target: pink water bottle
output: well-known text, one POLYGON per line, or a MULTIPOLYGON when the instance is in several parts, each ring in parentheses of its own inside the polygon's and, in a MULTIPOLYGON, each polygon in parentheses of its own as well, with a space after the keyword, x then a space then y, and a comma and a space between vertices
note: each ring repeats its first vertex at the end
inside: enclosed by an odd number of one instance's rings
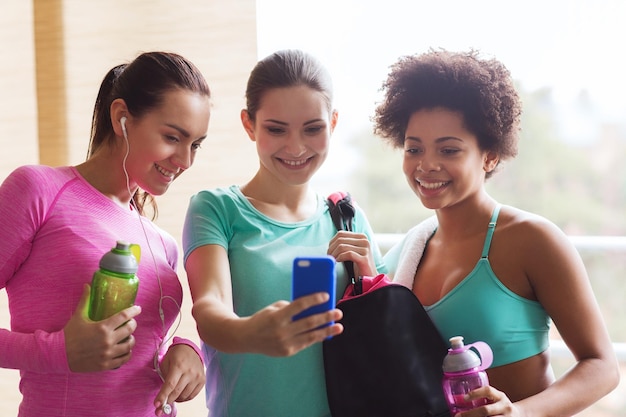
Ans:
POLYGON ((493 357, 490 347, 484 342, 476 342, 468 345, 464 345, 463 336, 456 336, 449 339, 451 346, 448 350, 448 353, 443 362, 443 388, 446 399, 452 415, 478 407, 487 404, 487 398, 482 398, 470 401, 464 399, 465 395, 474 390, 480 387, 489 385, 488 377, 485 371, 492 363, 493 357), (480 355, 480 357, 471 349, 474 348, 480 355))

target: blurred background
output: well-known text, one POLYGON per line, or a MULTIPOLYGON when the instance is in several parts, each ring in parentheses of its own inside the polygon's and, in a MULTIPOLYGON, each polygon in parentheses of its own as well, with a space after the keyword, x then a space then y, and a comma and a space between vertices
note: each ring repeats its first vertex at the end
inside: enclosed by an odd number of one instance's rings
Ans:
MULTIPOLYGON (((180 240, 183 218, 190 195, 201 189, 245 182, 257 169, 256 152, 240 125, 239 118, 247 76, 257 60, 280 48, 299 48, 315 54, 333 73, 339 119, 328 161, 313 181, 321 194, 346 189, 365 210, 383 246, 432 213, 424 209, 406 184, 400 168, 401 155, 373 135, 371 121, 389 66, 401 56, 438 48, 458 50, 476 49, 505 63, 512 73, 524 102, 523 129, 518 158, 506 164, 487 184, 489 192, 501 202, 544 215, 563 229, 580 249, 616 348, 623 352, 626 335, 624 270, 626 266, 626 85, 622 78, 621 40, 626 39, 626 2, 619 0, 532 0, 506 4, 496 0, 429 2, 390 0, 318 0, 314 2, 279 0, 89 0, 2 0, 0 19, 0 145, 5 155, 0 160, 0 180, 22 164, 73 165, 85 160, 93 106, 99 84, 108 69, 148 50, 174 50, 192 60, 204 73, 212 89, 214 103, 208 137, 193 165, 159 200, 159 224, 180 240)), ((580 416, 613 417, 626 415, 626 382, 580 416)), ((17 370, 0 370, 0 397, 7 415, 16 415, 20 399, 17 370)), ((574 362, 554 331, 554 369, 561 374, 574 362)), ((197 340, 188 292, 182 306, 183 324, 177 334, 197 340)), ((179 416, 206 415, 203 395, 179 406, 179 416)), ((5 291, 0 290, 0 328, 10 327, 5 291)), ((178 271, 185 288, 186 277, 181 263, 178 271)))

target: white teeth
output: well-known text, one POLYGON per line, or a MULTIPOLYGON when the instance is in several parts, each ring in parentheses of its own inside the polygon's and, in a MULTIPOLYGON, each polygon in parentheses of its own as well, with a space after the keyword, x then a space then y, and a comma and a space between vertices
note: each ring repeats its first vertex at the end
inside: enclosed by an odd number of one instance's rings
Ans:
POLYGON ((424 188, 432 190, 432 189, 436 189, 442 187, 448 183, 446 182, 438 182, 432 183, 422 182, 418 180, 416 181, 424 188))
POLYGON ((158 165, 155 165, 158 171, 165 176, 170 177, 170 178, 174 177, 175 173, 174 172, 166 171, 165 169, 158 165))
POLYGON ((306 159, 302 160, 287 160, 283 159, 282 161, 286 164, 287 164, 291 166, 299 166, 304 165, 307 161, 306 159))

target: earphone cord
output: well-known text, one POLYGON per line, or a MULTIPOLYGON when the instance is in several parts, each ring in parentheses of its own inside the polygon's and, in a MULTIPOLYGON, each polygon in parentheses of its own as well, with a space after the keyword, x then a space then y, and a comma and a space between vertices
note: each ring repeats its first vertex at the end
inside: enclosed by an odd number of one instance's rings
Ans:
POLYGON ((153 264, 157 280, 159 286, 160 294, 158 306, 162 329, 161 333, 163 336, 161 341, 156 343, 155 352, 153 359, 153 368, 164 383, 164 377, 160 369, 159 362, 159 355, 161 348, 169 342, 177 331, 182 321, 181 308, 177 301, 171 296, 164 296, 163 288, 155 256, 150 243, 144 223, 133 199, 134 194, 131 190, 129 176, 126 166, 126 162, 129 155, 130 146, 125 134, 124 136, 126 143, 126 152, 124 156, 122 165, 125 176, 127 189, 131 199, 131 205, 137 214, 153 264), (168 337, 164 319, 163 300, 168 299, 175 304, 177 312, 177 319, 176 326, 168 337))

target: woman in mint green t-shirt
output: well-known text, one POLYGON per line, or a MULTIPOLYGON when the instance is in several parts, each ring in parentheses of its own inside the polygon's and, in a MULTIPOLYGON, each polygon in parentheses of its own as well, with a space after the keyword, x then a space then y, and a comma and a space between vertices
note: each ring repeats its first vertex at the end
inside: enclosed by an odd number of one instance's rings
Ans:
MULTIPOLYGON (((373 275, 384 269, 380 252, 375 245, 362 244, 372 239, 372 231, 362 211, 357 208, 353 232, 336 232, 323 197, 311 189, 309 182, 327 157, 331 135, 339 117, 332 103, 332 84, 328 72, 311 55, 295 50, 278 51, 260 61, 251 72, 246 91, 247 108, 241 111, 242 124, 249 137, 256 145, 259 158, 259 169, 252 179, 243 185, 204 191, 192 197, 186 218, 183 236, 185 264, 193 301, 193 315, 197 323, 207 365, 207 404, 211 416, 302 417, 329 416, 324 379, 321 340, 343 332, 340 323, 318 329, 323 324, 341 319, 341 311, 336 309, 297 321, 291 320, 294 315, 327 299, 328 293, 318 293, 290 302, 292 261, 294 257, 330 254, 339 261, 354 260, 359 275, 373 275)), ((341 293, 348 283, 342 268, 338 268, 337 292, 341 293)))

